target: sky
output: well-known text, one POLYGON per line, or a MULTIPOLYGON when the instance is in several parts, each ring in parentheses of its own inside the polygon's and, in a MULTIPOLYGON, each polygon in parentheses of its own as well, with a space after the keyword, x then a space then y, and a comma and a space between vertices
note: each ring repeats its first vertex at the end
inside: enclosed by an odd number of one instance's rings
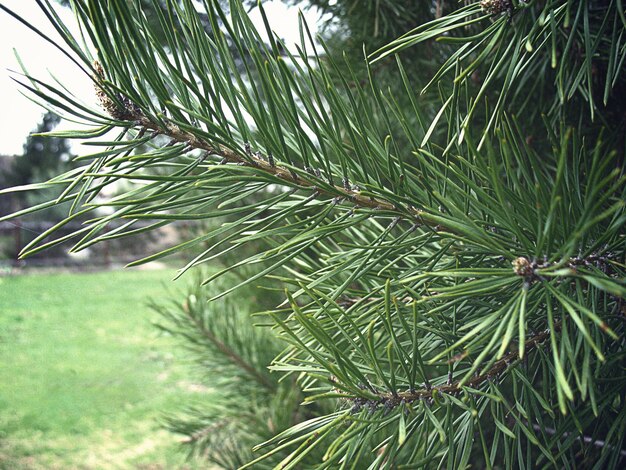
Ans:
MULTIPOLYGON (((26 137, 37 125, 46 110, 31 101, 20 92, 25 90, 13 79, 20 79, 21 68, 16 57, 16 51, 29 74, 44 81, 53 83, 52 75, 73 93, 88 103, 96 103, 91 82, 67 57, 32 31, 5 12, 0 10, 0 34, 2 38, 0 42, 0 155, 8 155, 21 154, 26 137)), ((280 0, 264 0, 263 4, 274 30, 282 36, 288 45, 297 42, 299 37, 297 20, 298 10, 284 5, 280 0)), ((58 38, 55 31, 39 8, 34 0, 0 0, 1 4, 14 11, 54 39, 58 38)), ((77 30, 72 13, 68 8, 58 7, 58 13, 71 30, 77 30)), ((315 25, 320 18, 316 10, 305 10, 304 15, 309 25, 315 25)), ((261 25, 260 13, 253 11, 250 16, 257 25, 261 25)), ((71 128, 76 126, 69 123, 61 123, 60 128, 71 128)), ((74 152, 81 153, 78 147, 74 146, 74 152)))

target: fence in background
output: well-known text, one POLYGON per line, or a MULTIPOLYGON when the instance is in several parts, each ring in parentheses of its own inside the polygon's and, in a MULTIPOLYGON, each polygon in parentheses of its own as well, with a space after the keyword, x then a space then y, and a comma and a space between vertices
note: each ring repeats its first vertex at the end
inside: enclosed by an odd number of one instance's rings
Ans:
MULTIPOLYGON (((70 249, 80 237, 75 238, 32 255, 25 259, 19 259, 19 254, 25 246, 37 237, 55 226, 58 222, 50 221, 27 221, 16 219, 12 221, 0 222, 0 265, 22 267, 82 267, 109 267, 114 264, 124 264, 144 257, 158 249, 175 243, 179 238, 180 231, 191 230, 190 224, 183 222, 170 224, 157 230, 145 232, 141 235, 126 238, 106 240, 75 254, 70 253, 70 249)), ((67 236, 85 226, 78 222, 70 222, 57 229, 53 235, 40 242, 44 243, 67 236)), ((147 221, 139 221, 133 225, 133 229, 144 228, 152 224, 147 221)), ((107 225, 107 232, 117 229, 124 223, 112 222, 107 225)))

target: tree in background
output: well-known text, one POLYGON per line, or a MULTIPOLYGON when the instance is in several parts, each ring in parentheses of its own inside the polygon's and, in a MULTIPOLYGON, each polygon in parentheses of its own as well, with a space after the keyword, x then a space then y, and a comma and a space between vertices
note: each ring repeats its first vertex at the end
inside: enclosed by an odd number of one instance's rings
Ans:
MULTIPOLYGON (((223 360, 223 403, 180 428, 222 464, 256 468, 491 468, 619 468, 622 463, 626 423, 624 358, 625 278, 624 72, 626 19, 621 1, 546 1, 484 0, 476 3, 422 2, 413 9, 400 1, 360 2, 353 0, 326 4, 350 15, 378 14, 373 38, 384 37, 389 7, 412 13, 420 23, 391 41, 386 37, 359 61, 353 48, 344 56, 331 47, 319 52, 306 25, 301 25, 301 45, 290 52, 271 31, 272 19, 265 17, 268 41, 257 31, 238 0, 229 2, 228 13, 217 0, 203 2, 208 24, 190 0, 155 9, 166 40, 165 48, 142 11, 125 2, 71 2, 93 49, 84 46, 51 17, 80 69, 94 79, 96 93, 105 112, 76 104, 65 90, 47 84, 38 95, 97 127, 71 134, 106 145, 80 170, 54 180, 66 188, 58 201, 73 203, 67 220, 93 211, 88 201, 114 181, 132 180, 143 184, 110 200, 111 214, 92 217, 74 236, 77 250, 100 241, 136 234, 135 223, 149 219, 155 228, 171 221, 233 217, 218 227, 137 263, 202 246, 180 273, 224 255, 242 258, 204 280, 218 291, 193 291, 183 305, 167 311, 172 329, 223 360), (233 307, 220 306, 228 294, 265 279, 280 293, 282 299, 257 317, 257 323, 271 323, 276 337, 264 343, 268 331, 252 333, 233 307), (248 437, 228 442, 225 425, 246 421, 272 424, 241 428, 248 437), (269 375, 262 368, 269 361, 263 350, 276 354, 269 375), (167 137, 167 144, 147 146, 158 135, 167 137), (251 457, 248 438, 262 440, 251 457), (109 232, 107 225, 120 218, 127 223, 109 232), (285 420, 295 401, 305 403, 285 420), (260 382, 262 376, 272 383, 269 394, 260 382), (271 401, 284 390, 290 399, 271 401)), ((36 240, 24 250, 24 257, 53 243, 36 240)))
MULTIPOLYGON (((168 410, 167 425, 171 430, 184 436, 190 453, 225 469, 239 468, 254 458, 252 448, 305 419, 320 415, 322 411, 318 405, 299 407, 304 396, 294 377, 285 379, 267 369, 285 346, 268 328, 259 328, 250 316, 250 305, 274 307, 277 296, 262 291, 247 289, 236 296, 210 303, 208 299, 237 279, 231 276, 208 288, 200 285, 202 279, 197 277, 182 300, 176 293, 170 303, 154 303, 152 308, 161 315, 160 328, 178 338, 198 365, 196 381, 212 389, 209 399, 194 406, 186 406, 176 414, 168 410)), ((278 464, 284 454, 280 453, 267 461, 266 466, 278 464)))
MULTIPOLYGON (((73 164, 71 160, 72 156, 70 142, 62 136, 50 137, 43 137, 47 133, 53 131, 60 121, 60 117, 52 112, 48 112, 43 115, 42 120, 27 138, 21 155, 6 158, 6 167, 0 175, 0 190, 11 187, 25 186, 45 181, 72 168, 73 164)), ((9 194, 0 194, 0 213, 5 215, 18 210, 44 203, 57 197, 60 193, 58 188, 48 187, 37 193, 31 192, 13 192, 9 194)), ((24 239, 32 238, 32 234, 28 231, 23 231, 16 224, 13 230, 13 237, 3 239, 0 248, 0 254, 12 257, 17 257, 20 246, 24 239)), ((64 219, 68 211, 66 206, 55 206, 48 204, 48 208, 28 217, 30 221, 56 221, 64 219)))
POLYGON ((42 135, 52 131, 60 123, 60 116, 48 111, 43 117, 41 122, 27 138, 22 155, 15 158, 9 173, 5 176, 7 183, 13 186, 19 186, 44 181, 67 170, 72 155, 69 141, 61 136, 49 137, 42 135))

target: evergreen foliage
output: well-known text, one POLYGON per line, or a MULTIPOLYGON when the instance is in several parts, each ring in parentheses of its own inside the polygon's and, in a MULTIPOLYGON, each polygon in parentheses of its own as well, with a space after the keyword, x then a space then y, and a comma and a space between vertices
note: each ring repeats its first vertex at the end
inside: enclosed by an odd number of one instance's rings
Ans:
MULTIPOLYGON (((264 16, 266 31, 258 32, 239 1, 204 0, 205 22, 191 0, 154 5, 165 42, 134 2, 72 0, 84 36, 72 37, 46 0, 40 2, 81 70, 92 78, 102 108, 81 102, 60 86, 28 76, 23 85, 47 104, 95 127, 62 135, 101 145, 103 150, 80 158, 84 165, 43 185, 64 188, 60 197, 31 211, 61 202, 72 202, 66 222, 92 214, 94 197, 107 186, 124 179, 139 185, 103 204, 113 209, 110 215, 94 215, 73 235, 76 251, 107 239, 127 237, 174 220, 229 219, 203 234, 135 263, 143 263, 184 250, 192 258, 180 273, 226 255, 240 258, 203 282, 231 281, 217 291, 197 290, 182 308, 170 310, 172 327, 210 355, 207 366, 224 376, 225 400, 180 431, 211 432, 219 422, 241 423, 241 411, 258 421, 281 403, 305 402, 297 417, 279 420, 280 427, 256 426, 235 442, 218 433, 201 442, 222 466, 249 468, 538 468, 620 468, 626 427, 624 351, 626 281, 625 276, 624 72, 626 19, 619 0, 484 0, 476 3, 422 2, 424 22, 370 51, 357 68, 354 56, 335 54, 333 48, 318 47, 306 25, 301 23, 301 44, 292 52, 271 31, 272 19, 264 16), (270 279, 284 300, 256 319, 271 320, 278 339, 270 340, 267 331, 254 334, 235 307, 213 312, 228 293, 270 279), (205 331, 243 355, 256 373, 235 368, 215 341, 197 336, 205 331), (106 225, 120 219, 127 223, 112 231, 106 225), (148 228, 134 229, 140 219, 153 222, 148 228), (265 379, 280 391, 267 394, 265 379), (246 446, 260 439, 253 455, 246 446), (270 353, 277 354, 266 373, 270 353)), ((386 7, 414 12, 404 1, 380 0, 374 12, 387 22, 386 7)), ((71 237, 48 241, 51 230, 25 248, 24 257, 71 237)), ((337 1, 347 16, 356 5, 375 2, 337 1)))
MULTIPOLYGON (((261 300, 253 290, 245 290, 235 298, 228 298, 215 302, 207 302, 211 295, 219 293, 223 284, 233 280, 227 277, 223 282, 212 285, 209 289, 200 286, 201 278, 191 285, 182 302, 178 293, 170 303, 154 304, 153 308, 163 317, 159 327, 178 338, 198 365, 199 377, 211 390, 208 401, 196 406, 187 406, 184 414, 170 415, 166 421, 170 429, 186 437, 185 441, 193 455, 199 456, 220 467, 230 469, 239 468, 254 458, 253 447, 296 424, 321 413, 319 406, 299 407, 303 394, 294 378, 280 381, 280 375, 270 373, 268 367, 285 346, 269 329, 256 327, 251 319, 248 305, 270 305, 275 296, 265 295, 261 300)), ((272 468, 279 463, 281 453, 267 459, 259 468, 272 468)), ((317 459, 323 457, 318 452, 317 459)))

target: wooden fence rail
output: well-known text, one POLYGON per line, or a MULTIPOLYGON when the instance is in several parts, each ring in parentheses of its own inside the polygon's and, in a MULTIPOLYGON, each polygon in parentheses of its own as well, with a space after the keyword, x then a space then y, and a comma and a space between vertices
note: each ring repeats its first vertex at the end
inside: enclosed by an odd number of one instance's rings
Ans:
MULTIPOLYGON (((19 260, 19 254, 29 242, 58 223, 54 221, 30 221, 16 219, 0 222, 0 265, 27 266, 73 266, 90 265, 107 267, 112 264, 127 263, 147 255, 150 251, 149 246, 155 243, 155 238, 159 238, 159 232, 149 232, 142 236, 102 242, 89 249, 85 253, 73 255, 68 252, 73 242, 67 242, 49 250, 45 250, 23 260, 19 260)), ((80 222, 70 222, 59 229, 58 233, 54 237, 64 236, 84 227, 80 222)), ((189 222, 171 223, 168 230, 175 232, 180 228, 189 229, 189 222)), ((138 221, 133 225, 133 229, 142 228, 150 225, 150 221, 138 221)), ((107 226, 107 231, 113 230, 121 226, 122 222, 111 221, 107 226)))

